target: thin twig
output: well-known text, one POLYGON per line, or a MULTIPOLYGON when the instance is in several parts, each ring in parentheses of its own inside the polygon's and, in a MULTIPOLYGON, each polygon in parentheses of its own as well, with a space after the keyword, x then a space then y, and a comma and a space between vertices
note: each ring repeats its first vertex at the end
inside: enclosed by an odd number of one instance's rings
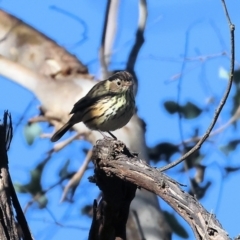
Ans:
POLYGON ((14 132, 15 133, 18 127, 26 116, 28 112, 32 106, 32 105, 36 99, 35 95, 29 102, 27 106, 22 113, 19 119, 15 125, 14 132))
POLYGON ((67 193, 68 193, 70 189, 76 187, 79 183, 82 177, 85 172, 90 161, 92 156, 92 150, 89 150, 87 154, 83 163, 76 174, 73 175, 64 189, 63 192, 60 202, 62 202, 66 200, 67 193))
MULTIPOLYGON (((179 110, 178 113, 178 125, 179 129, 180 137, 182 144, 183 148, 181 153, 182 153, 183 155, 187 148, 187 146, 184 141, 183 124, 183 119, 182 114, 179 110)), ((188 54, 188 50, 190 34, 192 29, 196 24, 196 22, 195 22, 189 26, 186 32, 186 36, 184 50, 184 57, 182 58, 186 59, 188 54)), ((181 95, 181 91, 183 79, 183 74, 180 74, 180 76, 178 80, 177 89, 177 101, 179 107, 180 105, 181 95)), ((190 188, 194 195, 196 192, 191 180, 190 177, 188 170, 188 166, 187 162, 184 162, 184 170, 186 175, 188 176, 190 188)), ((183 73, 184 72, 186 67, 187 61, 183 60, 181 68, 181 73, 183 73)))
POLYGON ((67 146, 71 143, 76 139, 80 137, 80 136, 84 134, 80 133, 77 133, 67 139, 60 142, 54 145, 54 147, 49 151, 58 152, 63 149, 63 148, 67 146))
MULTIPOLYGON (((211 135, 210 133, 209 138, 214 136, 222 132, 227 128, 230 126, 240 118, 240 105, 237 110, 233 116, 224 124, 215 130, 211 132, 211 135)), ((186 144, 199 141, 202 137, 203 136, 198 136, 185 140, 184 141, 184 142, 178 144, 178 146, 181 146, 182 144, 186 144)))
POLYGON ((68 229, 74 229, 88 231, 89 229, 89 227, 82 227, 78 225, 70 225, 64 224, 60 222, 56 222, 53 220, 54 221, 48 220, 47 220, 44 218, 28 218, 32 221, 38 222, 51 224, 56 225, 63 228, 68 229))
POLYGON ((39 199, 51 190, 57 186, 59 186, 64 181, 67 179, 69 179, 72 175, 72 173, 70 173, 68 174, 52 185, 50 186, 46 189, 32 197, 32 198, 26 205, 24 209, 24 213, 26 214, 26 213, 29 208, 33 203, 38 202, 39 199))
POLYGON ((231 51, 231 59, 230 70, 229 81, 225 92, 215 112, 215 115, 206 132, 203 136, 194 147, 180 158, 177 160, 159 169, 162 172, 167 170, 177 165, 183 161, 192 154, 199 149, 205 141, 209 136, 219 116, 221 111, 225 104, 232 86, 233 80, 234 68, 235 56, 235 52, 234 33, 235 27, 232 23, 230 19, 226 5, 224 0, 221 0, 222 2, 225 13, 229 26, 230 33, 231 51))
MULTIPOLYGON (((69 11, 66 10, 57 6, 53 5, 49 7, 50 9, 62 14, 76 21, 81 25, 83 29, 81 33, 81 37, 80 40, 79 40, 73 44, 69 45, 71 46, 67 46, 73 48, 79 46, 85 42, 88 38, 88 26, 86 22, 82 19, 79 16, 75 15, 69 11)), ((68 44, 63 44, 66 46, 68 44)))

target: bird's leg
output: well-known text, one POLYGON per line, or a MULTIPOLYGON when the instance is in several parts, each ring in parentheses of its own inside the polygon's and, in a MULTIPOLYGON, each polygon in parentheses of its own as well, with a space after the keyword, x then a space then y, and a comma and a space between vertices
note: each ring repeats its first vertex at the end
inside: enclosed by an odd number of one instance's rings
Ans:
POLYGON ((98 131, 105 139, 107 137, 102 131, 98 130, 98 131))
POLYGON ((107 131, 111 137, 112 137, 116 140, 117 140, 116 136, 115 136, 109 131, 107 131))
MULTIPOLYGON (((105 135, 102 131, 98 130, 99 133, 105 138, 109 138, 109 137, 105 135)), ((116 140, 118 139, 109 131, 107 131, 111 137, 115 139, 116 140)))

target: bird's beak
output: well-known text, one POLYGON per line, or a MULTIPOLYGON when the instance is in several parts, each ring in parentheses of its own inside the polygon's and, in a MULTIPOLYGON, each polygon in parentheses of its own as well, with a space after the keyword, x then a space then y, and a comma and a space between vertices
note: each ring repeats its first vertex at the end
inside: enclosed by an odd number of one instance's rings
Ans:
POLYGON ((129 86, 133 85, 133 82, 124 82, 123 85, 125 86, 129 86))

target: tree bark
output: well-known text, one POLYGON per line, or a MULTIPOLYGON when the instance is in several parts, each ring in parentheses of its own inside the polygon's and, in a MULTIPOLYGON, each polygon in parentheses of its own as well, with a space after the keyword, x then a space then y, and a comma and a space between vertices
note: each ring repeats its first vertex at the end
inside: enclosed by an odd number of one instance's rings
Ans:
POLYGON ((7 151, 9 148, 12 136, 12 129, 11 116, 6 112, 5 112, 2 125, 0 125, 0 171, 1 169, 0 176, 0 235, 0 239, 5 240, 16 240, 22 238, 28 240, 33 240, 30 232, 25 218, 17 198, 16 193, 13 186, 9 172, 8 166, 8 162, 7 151), (15 210, 16 216, 15 218, 13 208, 15 210))
MULTIPOLYGON (((109 138, 107 138, 98 141, 93 150, 93 157, 92 157, 95 167, 95 172, 94 179, 101 190, 103 189, 104 195, 110 195, 115 188, 115 194, 118 194, 119 199, 123 197, 122 185, 132 184, 131 187, 134 185, 141 189, 145 189, 161 197, 165 201, 180 215, 184 218, 191 227, 194 233, 196 239, 200 240, 205 239, 213 240, 222 239, 230 239, 227 233, 223 230, 221 225, 213 214, 211 214, 204 209, 197 199, 185 192, 180 187, 181 185, 157 169, 150 166, 143 160, 132 153, 129 150, 123 143, 117 140, 113 140, 109 138), (112 180, 116 178, 122 179, 122 183, 118 182, 118 184, 112 183, 112 180), (99 171, 103 177, 104 175, 104 185, 102 185, 101 178, 99 178, 99 171), (111 183, 110 186, 106 183, 111 183)), ((109 216, 102 211, 102 219, 106 222, 110 221, 109 216)), ((116 239, 120 236, 115 235, 114 238, 105 238, 108 239, 116 239)), ((119 209, 124 206, 124 201, 121 206, 117 208, 119 209)), ((114 212, 118 217, 118 211, 114 212)), ((122 240, 127 238, 118 238, 122 240)))

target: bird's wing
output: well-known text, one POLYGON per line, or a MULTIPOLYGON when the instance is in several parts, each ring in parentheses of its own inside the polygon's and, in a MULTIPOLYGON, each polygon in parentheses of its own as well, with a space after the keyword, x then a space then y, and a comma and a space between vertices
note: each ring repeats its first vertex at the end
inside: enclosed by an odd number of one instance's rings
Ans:
POLYGON ((86 96, 82 98, 77 102, 75 103, 73 108, 70 113, 71 114, 75 113, 79 111, 83 111, 87 108, 93 105, 100 100, 104 98, 110 97, 116 95, 116 93, 111 92, 107 91, 102 82, 99 82, 90 90, 86 96))
POLYGON ((97 83, 97 84, 93 86, 91 90, 87 93, 86 97, 92 97, 103 96, 101 95, 106 94, 107 90, 105 84, 106 80, 102 81, 101 81, 97 83))
POLYGON ((74 104, 74 106, 70 113, 71 114, 75 113, 79 111, 85 111, 83 110, 91 106, 98 101, 101 97, 91 97, 93 98, 86 96, 84 97, 74 104))

